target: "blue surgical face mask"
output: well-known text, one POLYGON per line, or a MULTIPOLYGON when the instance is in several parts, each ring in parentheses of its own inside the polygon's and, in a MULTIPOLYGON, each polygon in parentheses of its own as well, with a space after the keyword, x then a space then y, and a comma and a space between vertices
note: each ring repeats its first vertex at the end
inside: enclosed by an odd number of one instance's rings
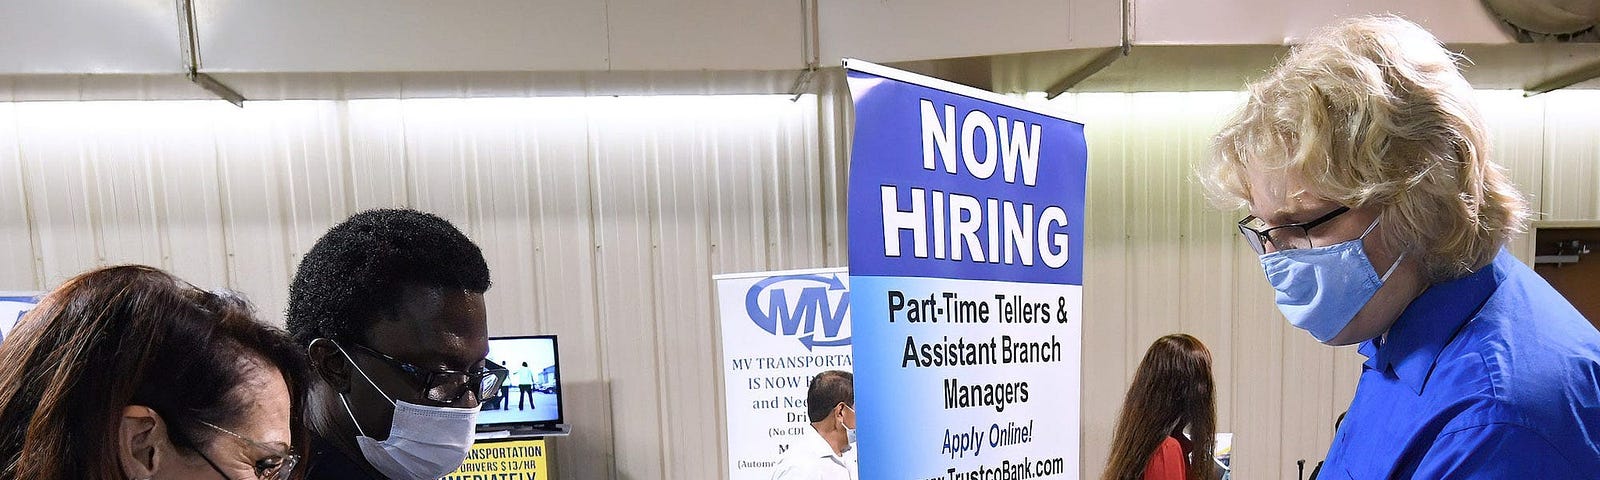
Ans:
POLYGON ((1379 224, 1377 219, 1356 239, 1328 246, 1303 249, 1282 250, 1262 255, 1260 259, 1269 282, 1276 291, 1276 304, 1291 324, 1308 332, 1320 342, 1327 343, 1343 330, 1366 303, 1371 299, 1404 258, 1404 252, 1385 273, 1379 276, 1363 249, 1362 240, 1379 224))
MULTIPOLYGON (((844 428, 847 434, 847 450, 854 447, 857 442, 856 429, 850 427, 844 423, 842 417, 840 424, 842 428, 844 428)), ((852 414, 855 412, 852 406, 845 405, 845 408, 850 409, 852 414)))

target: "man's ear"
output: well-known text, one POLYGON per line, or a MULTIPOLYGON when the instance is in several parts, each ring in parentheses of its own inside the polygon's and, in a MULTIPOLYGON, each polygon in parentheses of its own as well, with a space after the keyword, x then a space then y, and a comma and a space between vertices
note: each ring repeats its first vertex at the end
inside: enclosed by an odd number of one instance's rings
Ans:
POLYGON ((315 374, 325 382, 335 391, 341 393, 346 393, 350 392, 351 364, 346 355, 333 340, 325 338, 319 338, 312 341, 308 347, 308 355, 311 367, 315 374))
POLYGON ((124 408, 120 419, 117 450, 120 465, 126 478, 139 479, 151 478, 159 468, 163 458, 162 443, 170 443, 164 423, 158 414, 147 406, 131 405, 124 408))

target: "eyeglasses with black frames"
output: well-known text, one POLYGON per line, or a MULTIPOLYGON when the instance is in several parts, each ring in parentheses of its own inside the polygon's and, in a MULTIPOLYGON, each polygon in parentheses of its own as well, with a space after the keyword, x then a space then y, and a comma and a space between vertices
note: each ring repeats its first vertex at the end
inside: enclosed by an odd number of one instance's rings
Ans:
POLYGON ((1270 227, 1263 221, 1253 215, 1247 216, 1238 222, 1239 231, 1258 255, 1266 254, 1265 245, 1270 244, 1277 250, 1309 249, 1315 246, 1310 238, 1309 231, 1350 210, 1349 207, 1341 206, 1316 219, 1307 222, 1270 227))
POLYGON ((506 379, 505 375, 502 371, 485 369, 474 372, 466 372, 454 370, 435 370, 422 367, 400 360, 356 342, 355 347, 387 363, 412 377, 418 384, 422 385, 426 399, 447 404, 454 404, 469 392, 475 392, 480 403, 499 396, 500 390, 506 379))

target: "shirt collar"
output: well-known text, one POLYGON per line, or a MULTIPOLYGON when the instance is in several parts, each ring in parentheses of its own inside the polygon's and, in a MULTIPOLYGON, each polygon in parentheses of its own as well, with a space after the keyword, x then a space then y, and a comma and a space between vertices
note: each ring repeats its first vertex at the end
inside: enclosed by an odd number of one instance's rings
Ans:
POLYGON ((1431 286, 1409 304, 1390 329, 1382 342, 1376 339, 1363 342, 1359 348, 1360 354, 1369 357, 1364 366, 1392 374, 1418 394, 1423 390, 1439 355, 1460 330, 1481 308, 1500 283, 1506 263, 1518 261, 1502 250, 1491 263, 1464 277, 1431 286))
POLYGON ((815 457, 830 457, 842 459, 842 455, 835 453, 832 446, 813 425, 810 429, 812 434, 807 436, 808 440, 805 440, 803 448, 807 449, 815 457))

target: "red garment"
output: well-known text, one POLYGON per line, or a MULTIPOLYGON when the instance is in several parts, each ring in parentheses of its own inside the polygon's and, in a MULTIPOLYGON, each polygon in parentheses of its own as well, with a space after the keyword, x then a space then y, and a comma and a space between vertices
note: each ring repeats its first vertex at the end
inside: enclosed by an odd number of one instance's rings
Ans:
POLYGON ((1185 480, 1187 476, 1187 466, 1186 455, 1183 447, 1175 437, 1167 436, 1152 456, 1146 467, 1143 479, 1148 480, 1185 480))

